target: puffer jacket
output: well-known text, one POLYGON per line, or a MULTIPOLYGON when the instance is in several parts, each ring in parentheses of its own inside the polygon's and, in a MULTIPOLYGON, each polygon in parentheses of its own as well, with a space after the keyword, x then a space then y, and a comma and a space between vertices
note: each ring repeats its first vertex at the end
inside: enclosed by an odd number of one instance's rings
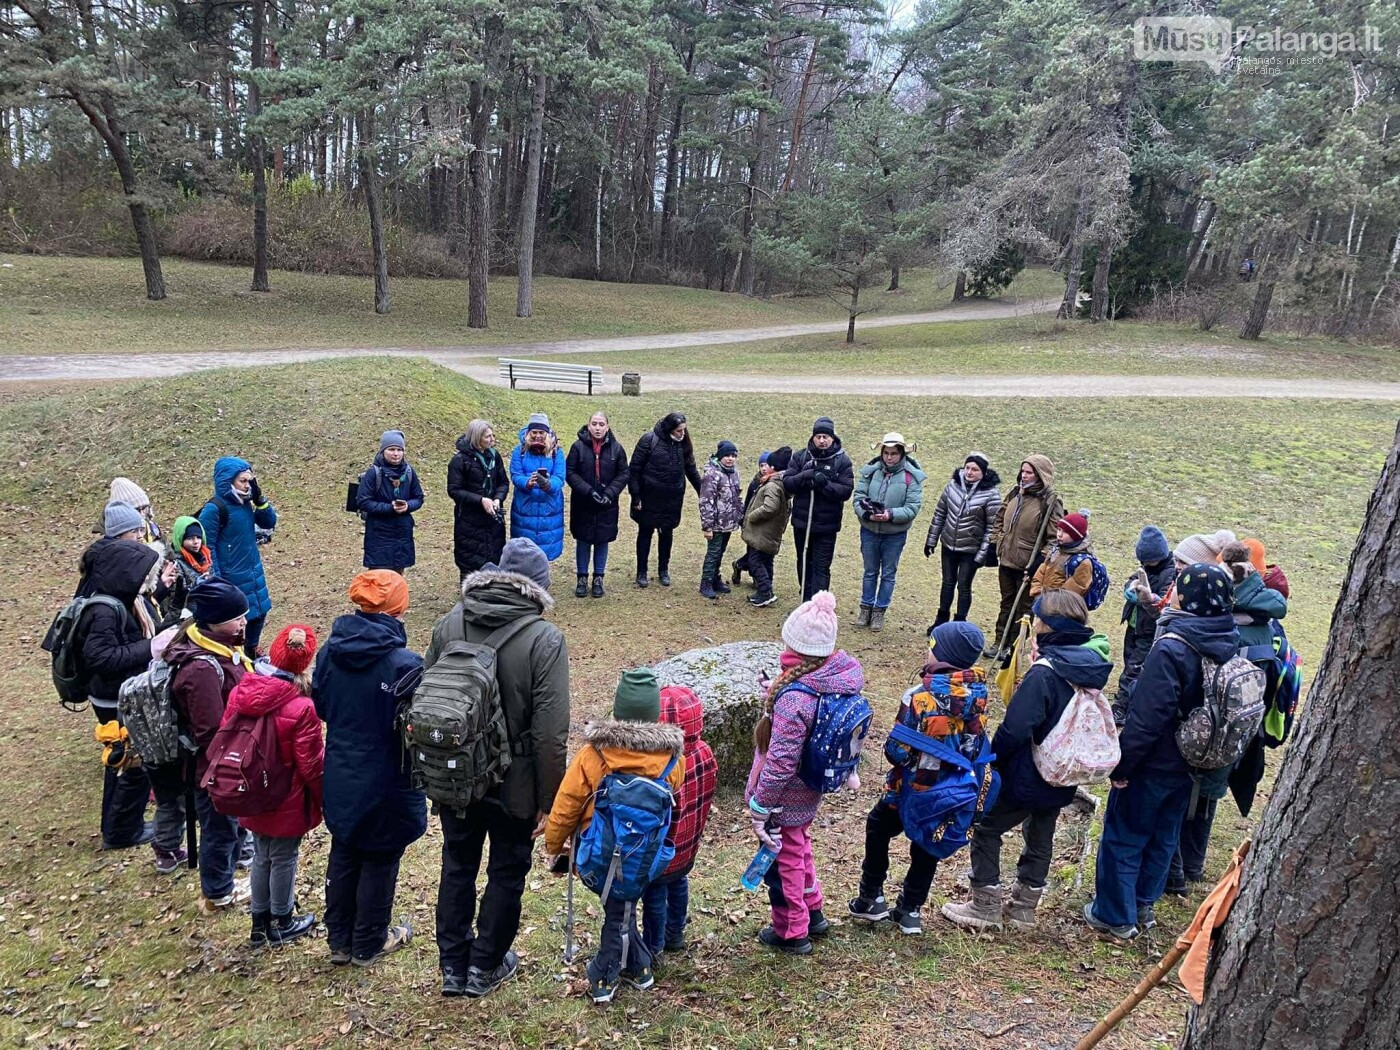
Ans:
POLYGON ((571 447, 566 460, 567 481, 571 491, 569 532, 575 540, 592 545, 607 544, 616 540, 618 534, 619 512, 618 501, 628 485, 629 467, 627 454, 610 429, 596 453, 592 437, 586 425, 578 430, 578 438, 571 447), (592 496, 596 490, 608 499, 605 504, 598 503, 592 496))
POLYGON ((1287 615, 1288 601, 1281 593, 1266 586, 1260 574, 1252 572, 1233 588, 1233 614, 1238 630, 1242 646, 1268 646, 1272 648, 1273 635, 1269 624, 1270 620, 1283 620, 1287 615))
POLYGON ((791 519, 794 530, 808 530, 822 534, 839 533, 844 523, 844 506, 851 498, 855 487, 854 467, 850 458, 843 450, 839 436, 826 451, 819 450, 810 439, 808 446, 794 454, 788 469, 782 476, 785 487, 793 498, 791 519))
POLYGON ((211 638, 201 642, 187 635, 170 643, 162 658, 175 669, 170 682, 171 697, 182 727, 188 731, 196 747, 195 784, 202 784, 208 768, 207 748, 221 725, 229 697, 250 666, 241 649, 232 649, 211 638))
POLYGON ((183 516, 176 519, 173 527, 170 547, 167 558, 177 566, 177 576, 168 598, 162 607, 167 623, 175 623, 186 616, 185 608, 189 591, 212 575, 212 558, 207 547, 202 547, 198 557, 192 556, 182 545, 186 533, 191 525, 199 525, 195 517, 183 516))
MULTIPOLYGON (((963 669, 935 660, 923 669, 921 684, 905 692, 895 722, 942 741, 972 757, 978 752, 985 733, 984 719, 988 698, 985 670, 978 667, 963 669)), ((892 768, 887 773, 880 803, 896 807, 905 776, 913 774, 911 786, 914 791, 927 790, 938 778, 942 764, 939 759, 888 738, 883 751, 892 768)))
POLYGON ((662 877, 684 874, 693 866, 710 813, 717 784, 717 763, 711 748, 702 738, 704 719, 702 704, 691 689, 681 686, 666 686, 661 691, 661 722, 679 726, 684 734, 684 779, 677 797, 671 828, 671 837, 677 852, 662 877))
POLYGON ((359 480, 357 506, 365 520, 363 564, 368 568, 386 568, 395 569, 414 565, 416 560, 413 514, 423 506, 424 498, 422 486, 411 466, 405 460, 397 469, 388 465, 381 452, 359 480), (393 509, 394 499, 404 500, 408 506, 407 512, 400 514, 393 509))
MULTIPOLYGON (((570 716, 568 653, 563 633, 554 624, 541 620, 521 630, 497 651, 497 680, 513 758, 503 782, 490 793, 510 816, 533 821, 540 812, 549 812, 565 772, 570 716)), ((488 569, 468 575, 462 585, 463 600, 438 621, 424 659, 425 667, 431 667, 450 639, 463 637, 477 644, 498 629, 524 616, 541 616, 555 604, 547 592, 523 575, 488 569)))
POLYGON ((137 602, 143 602, 153 625, 159 620, 159 612, 140 590, 160 556, 146 544, 128 540, 112 541, 99 540, 83 555, 85 574, 81 591, 87 595, 102 594, 119 601, 125 608, 120 612, 106 604, 93 603, 85 609, 82 651, 82 666, 89 676, 88 696, 107 720, 115 719, 118 692, 122 682, 145 669, 151 660, 150 640, 133 610, 137 602))
POLYGON ((498 501, 504 512, 505 502, 510 493, 510 481, 503 459, 494 447, 481 452, 473 448, 463 435, 456 442, 457 453, 449 463, 447 474, 447 491, 454 504, 454 560, 460 573, 464 574, 476 571, 486 564, 499 561, 506 539, 505 524, 482 510, 480 500, 484 497, 498 501))
POLYGON ((895 534, 907 532, 922 506, 922 490, 926 475, 914 459, 906 454, 893 469, 885 467, 882 457, 877 456, 862 467, 855 485, 852 508, 862 528, 879 535, 895 534), (891 521, 872 521, 861 512, 859 504, 862 498, 883 504, 892 514, 891 521))
POLYGON ((321 823, 324 750, 320 722, 311 699, 303 694, 291 679, 280 673, 275 675, 245 674, 232 691, 222 719, 225 725, 240 715, 272 719, 281 763, 292 771, 292 784, 287 796, 279 806, 271 812, 240 818, 241 826, 257 834, 281 838, 299 838, 321 823))
POLYGON ((945 548, 958 553, 976 552, 978 563, 983 563, 991 546, 992 529, 1002 502, 997 486, 1002 482, 996 470, 988 469, 975 487, 966 486, 962 468, 957 468, 939 496, 926 539, 926 545, 931 547, 940 542, 945 548))
POLYGON ((510 534, 512 538, 524 537, 535 541, 552 562, 563 553, 564 523, 564 492, 567 474, 565 453, 557 445, 557 440, 551 437, 551 447, 542 455, 529 452, 524 443, 528 428, 522 428, 519 433, 520 444, 512 451, 510 463, 511 479, 515 490, 511 505, 510 534), (549 486, 528 486, 529 479, 541 468, 548 472, 549 486))
POLYGON ((784 485, 782 474, 775 474, 757 490, 747 509, 742 528, 742 538, 745 544, 761 552, 775 554, 780 550, 791 512, 791 499, 784 485))
POLYGON ((213 495, 198 514, 212 558, 212 572, 243 590, 249 604, 248 619, 253 620, 265 617, 272 607, 259 548, 254 528, 270 530, 277 525, 277 513, 268 502, 256 507, 236 494, 232 488, 234 477, 251 467, 247 461, 237 457, 225 456, 215 462, 213 474, 213 495))
POLYGON ((1033 577, 1030 593, 1033 598, 1046 591, 1057 589, 1068 590, 1082 597, 1088 593, 1093 581, 1093 564, 1088 556, 1079 561, 1072 576, 1067 573, 1069 560, 1080 554, 1095 555, 1091 539, 1087 538, 1070 546, 1062 546, 1057 543, 1050 544, 1044 559, 1033 577))
POLYGON ((584 745, 575 756, 560 786, 550 811, 545 833, 545 852, 556 855, 566 853, 568 840, 584 831, 591 822, 594 811, 594 796, 604 777, 610 772, 635 773, 657 779, 674 760, 666 779, 674 793, 681 788, 685 776, 684 733, 679 725, 622 721, 607 718, 586 724, 582 731, 584 745))
POLYGON ((707 465, 702 480, 698 501, 702 530, 720 533, 732 533, 740 528, 744 510, 740 489, 740 479, 737 469, 727 470, 713 458, 707 465))
POLYGON ((1054 490, 1054 467, 1048 457, 1034 453, 1024 461, 1032 467, 1039 479, 1039 486, 1024 492, 1018 484, 1009 490, 995 515, 990 542, 996 549, 999 563, 1003 568, 1024 570, 1030 567, 1036 554, 1036 539, 1041 533, 1042 522, 1048 514, 1051 519, 1044 532, 1046 546, 1054 539, 1053 522, 1063 517, 1065 513, 1063 502, 1054 490))
POLYGON ((663 420, 656 423, 652 429, 638 440, 630 461, 628 486, 633 505, 630 516, 640 527, 655 529, 675 529, 682 519, 686 483, 699 493, 702 481, 695 459, 690 436, 678 442, 662 429, 663 420))

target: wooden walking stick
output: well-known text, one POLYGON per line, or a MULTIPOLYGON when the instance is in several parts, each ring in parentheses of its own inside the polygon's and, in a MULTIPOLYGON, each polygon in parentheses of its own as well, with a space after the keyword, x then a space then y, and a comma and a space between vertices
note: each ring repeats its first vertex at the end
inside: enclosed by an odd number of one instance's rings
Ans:
POLYGON ((569 859, 566 892, 566 942, 564 954, 564 961, 566 965, 573 963, 576 954, 574 940, 574 905, 573 900, 574 878, 574 842, 571 837, 569 849, 569 859))
POLYGON ((1144 1000, 1153 989, 1165 979, 1188 950, 1190 945, 1177 942, 1152 971, 1142 978, 1131 994, 1121 1002, 1082 1039, 1075 1046, 1075 1050, 1089 1050, 1097 1045, 1129 1014, 1144 1000))

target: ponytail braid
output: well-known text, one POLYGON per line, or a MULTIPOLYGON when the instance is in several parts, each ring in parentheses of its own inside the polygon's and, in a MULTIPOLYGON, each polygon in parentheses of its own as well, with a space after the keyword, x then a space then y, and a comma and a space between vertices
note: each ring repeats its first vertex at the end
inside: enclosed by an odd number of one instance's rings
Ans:
POLYGON ((771 684, 765 700, 764 712, 754 728, 754 740, 757 750, 762 754, 766 754, 771 743, 772 719, 776 698, 782 690, 799 679, 821 667, 829 657, 803 655, 801 662, 783 671, 771 684))

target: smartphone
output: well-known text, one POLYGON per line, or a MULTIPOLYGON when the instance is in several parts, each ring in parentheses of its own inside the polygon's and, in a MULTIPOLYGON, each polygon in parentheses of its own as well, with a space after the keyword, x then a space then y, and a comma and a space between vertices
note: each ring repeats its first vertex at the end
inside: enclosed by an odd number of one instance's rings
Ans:
POLYGON ((550 471, 546 468, 542 467, 535 470, 536 475, 542 478, 548 478, 550 471))

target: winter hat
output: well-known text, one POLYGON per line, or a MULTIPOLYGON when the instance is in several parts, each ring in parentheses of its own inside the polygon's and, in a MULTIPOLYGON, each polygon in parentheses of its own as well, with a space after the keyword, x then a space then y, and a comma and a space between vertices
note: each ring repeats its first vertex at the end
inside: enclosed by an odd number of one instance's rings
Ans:
POLYGON ((974 450, 967 454, 964 461, 964 465, 970 462, 977 464, 984 474, 990 470, 990 465, 989 460, 984 453, 974 450))
POLYGON ((317 639, 314 631, 310 626, 298 624, 289 624, 280 631, 270 646, 268 657, 273 666, 294 676, 301 674, 310 667, 315 657, 317 646, 317 639))
POLYGON ((820 591, 790 614, 784 623, 781 632, 782 640, 794 651, 802 655, 822 657, 828 656, 834 653, 837 633, 836 602, 835 596, 830 591, 820 591))
POLYGON ((199 627, 205 627, 233 620, 247 613, 249 609, 248 601, 241 589, 219 577, 212 577, 199 583, 189 591, 186 603, 199 627))
POLYGON ((176 519, 172 529, 172 538, 174 545, 178 546, 183 544, 185 540, 193 536, 198 536, 201 540, 206 539, 202 524, 197 517, 183 516, 176 519))
POLYGON ((525 427, 526 431, 533 430, 542 430, 553 434, 553 430, 548 416, 544 413, 534 413, 530 415, 525 427))
POLYGON ((1056 522, 1057 527, 1062 528, 1073 535, 1076 543, 1087 538, 1089 528, 1088 515, 1082 512, 1067 514, 1056 522))
POLYGON ((935 626, 930 633, 929 647, 934 658, 942 662, 961 669, 968 669, 974 666, 984 650, 986 642, 984 634, 976 625, 966 621, 951 621, 935 626))
POLYGON ((381 435, 379 451, 382 452, 391 447, 396 447, 402 450, 406 449, 404 436, 402 432, 397 430, 387 430, 381 435))
POLYGON ((833 420, 828 417, 820 417, 815 420, 812 430, 813 436, 824 434, 834 437, 836 436, 835 425, 833 420))
POLYGON ((1173 553, 1175 559, 1187 564, 1196 563, 1215 563, 1225 545, 1236 540, 1235 534, 1229 530, 1219 530, 1212 534, 1194 534, 1186 537, 1178 544, 1173 553))
POLYGON ((617 720, 639 722, 657 722, 660 717, 660 689, 656 673, 649 668, 636 668, 622 672, 616 688, 613 712, 613 717, 617 720))
POLYGON ((1135 556, 1142 565, 1153 565, 1165 560, 1171 555, 1171 549, 1166 536, 1161 529, 1154 525, 1147 525, 1141 531, 1135 547, 1135 556))
POLYGON ((775 471, 780 473, 786 471, 791 464, 792 450, 789 446, 782 446, 768 454, 767 465, 775 471))
POLYGON ((1208 616, 1230 613, 1233 608, 1233 582, 1229 573, 1217 564, 1192 563, 1180 573, 1176 581, 1176 587, 1181 609, 1193 615, 1208 616))
POLYGON ((498 564, 483 566, 486 571, 494 569, 498 571, 523 575, 543 589, 547 591, 550 584, 550 570, 549 559, 535 541, 524 537, 511 538, 505 545, 498 564))
POLYGON ((409 587, 403 576, 391 570, 377 569, 362 572, 352 580, 349 590, 349 598, 364 613, 381 613, 393 616, 401 615, 409 606, 409 587))
POLYGON ((114 499, 105 505, 103 517, 103 533, 105 537, 112 538, 134 530, 146 530, 146 520, 128 503, 114 499))
POLYGON ((149 506, 150 501, 145 491, 138 485, 129 479, 122 477, 117 477, 111 482, 109 490, 109 500, 124 503, 134 508, 149 506))
POLYGON ((721 459, 727 456, 737 456, 738 452, 737 446, 731 441, 726 439, 719 442, 717 446, 716 459, 721 459))
POLYGON ((1251 564, 1261 575, 1267 571, 1266 549, 1263 543, 1256 539, 1248 538, 1240 542, 1249 550, 1251 564))
POLYGON ((896 432, 890 432, 885 434, 880 443, 880 448, 895 446, 899 447, 902 452, 907 449, 907 443, 902 433, 896 432))
POLYGON ((758 463, 761 466, 767 464, 771 452, 768 450, 764 450, 759 454, 758 463))
POLYGON ((673 433, 677 427, 687 422, 686 416, 680 412, 672 412, 664 416, 660 422, 661 429, 664 434, 669 435, 673 433))

